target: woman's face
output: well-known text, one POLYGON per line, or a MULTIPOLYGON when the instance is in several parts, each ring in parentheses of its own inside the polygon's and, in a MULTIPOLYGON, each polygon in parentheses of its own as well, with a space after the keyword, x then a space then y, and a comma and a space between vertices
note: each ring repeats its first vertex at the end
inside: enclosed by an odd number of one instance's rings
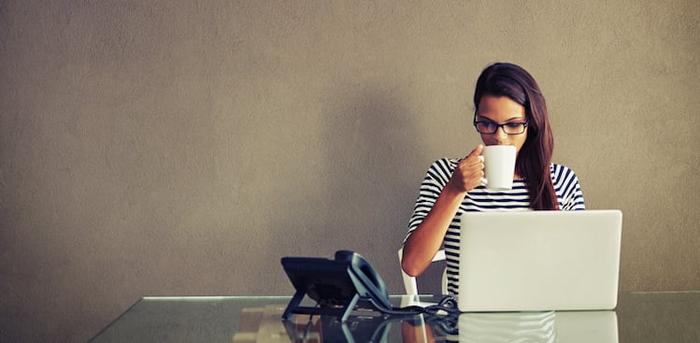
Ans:
MULTIPOLYGON (((516 123, 521 123, 526 121, 525 108, 521 105, 507 97, 503 96, 498 97, 492 96, 483 96, 480 100, 476 116, 476 121, 490 121, 497 124, 513 123, 517 127, 516 123)), ((518 154, 527 138, 527 126, 522 134, 509 135, 504 132, 504 128, 499 127, 495 133, 491 134, 480 134, 485 145, 514 145, 518 154)))

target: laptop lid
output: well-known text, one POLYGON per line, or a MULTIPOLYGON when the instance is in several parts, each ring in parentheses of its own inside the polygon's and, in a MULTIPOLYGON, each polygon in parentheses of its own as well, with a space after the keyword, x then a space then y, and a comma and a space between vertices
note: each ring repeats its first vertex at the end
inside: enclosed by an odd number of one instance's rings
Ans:
POLYGON ((617 301, 622 215, 619 210, 589 210, 585 211, 466 212, 461 216, 458 297, 458 306, 461 311, 534 311, 557 310, 605 310, 615 308, 617 301))

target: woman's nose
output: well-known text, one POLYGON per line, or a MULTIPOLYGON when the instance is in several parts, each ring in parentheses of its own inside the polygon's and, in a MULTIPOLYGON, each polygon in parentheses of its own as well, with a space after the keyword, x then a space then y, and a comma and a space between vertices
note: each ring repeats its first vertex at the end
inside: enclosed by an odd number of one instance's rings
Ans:
POLYGON ((499 145, 503 145, 507 143, 508 139, 508 135, 505 132, 503 127, 499 127, 496 132, 495 135, 496 140, 499 145))

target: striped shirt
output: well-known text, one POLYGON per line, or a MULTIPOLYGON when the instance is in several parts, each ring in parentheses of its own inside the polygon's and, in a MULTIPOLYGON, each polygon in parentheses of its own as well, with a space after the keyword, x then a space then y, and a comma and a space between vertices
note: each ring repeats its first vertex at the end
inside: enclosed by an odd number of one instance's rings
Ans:
MULTIPOLYGON (((528 192, 525 180, 514 180, 512 189, 505 191, 495 191, 487 189, 483 183, 467 193, 449 227, 443 241, 443 246, 446 254, 448 290, 449 294, 457 294, 460 232, 460 225, 459 220, 462 213, 470 211, 522 211, 530 209, 530 205, 528 192)), ((413 231, 418 227, 431 210, 442 190, 448 182, 457 166, 458 160, 445 158, 435 161, 430 167, 420 187, 418 196, 408 226, 408 234, 404 240, 404 244, 413 231)), ((562 165, 553 164, 549 167, 560 210, 585 210, 584 198, 577 178, 574 171, 562 165)))

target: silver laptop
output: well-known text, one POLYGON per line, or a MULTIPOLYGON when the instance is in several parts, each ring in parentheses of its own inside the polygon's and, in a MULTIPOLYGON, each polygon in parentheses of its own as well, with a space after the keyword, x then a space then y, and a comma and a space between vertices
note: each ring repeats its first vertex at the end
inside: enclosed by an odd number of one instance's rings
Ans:
POLYGON ((458 307, 462 312, 481 311, 535 311, 558 310, 608 310, 616 307, 617 301, 622 215, 619 210, 589 210, 585 211, 466 212, 461 217, 460 255, 459 261, 458 307))

